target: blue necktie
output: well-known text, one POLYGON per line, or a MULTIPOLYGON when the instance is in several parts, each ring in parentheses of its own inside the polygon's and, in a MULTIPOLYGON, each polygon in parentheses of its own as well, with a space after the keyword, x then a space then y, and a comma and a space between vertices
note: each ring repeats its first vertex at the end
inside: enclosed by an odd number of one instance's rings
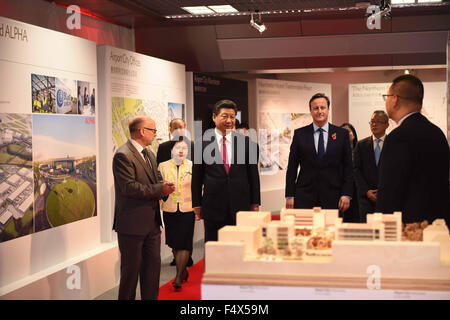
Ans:
POLYGON ((380 146, 379 144, 381 139, 377 138, 379 139, 376 139, 376 146, 374 150, 375 156, 376 165, 378 166, 380 155, 381 151, 380 146))
POLYGON ((319 133, 318 148, 318 157, 319 161, 322 161, 324 157, 325 153, 324 144, 324 140, 323 135, 324 129, 320 128, 318 129, 319 133))

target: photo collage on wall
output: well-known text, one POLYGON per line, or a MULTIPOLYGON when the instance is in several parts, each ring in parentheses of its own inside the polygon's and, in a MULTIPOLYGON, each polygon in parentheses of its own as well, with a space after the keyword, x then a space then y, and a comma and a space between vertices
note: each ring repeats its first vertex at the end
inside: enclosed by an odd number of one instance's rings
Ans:
POLYGON ((96 137, 95 114, 95 83, 64 79, 43 75, 31 74, 31 114, 9 113, 0 113, 0 243, 6 241, 97 215, 96 137))

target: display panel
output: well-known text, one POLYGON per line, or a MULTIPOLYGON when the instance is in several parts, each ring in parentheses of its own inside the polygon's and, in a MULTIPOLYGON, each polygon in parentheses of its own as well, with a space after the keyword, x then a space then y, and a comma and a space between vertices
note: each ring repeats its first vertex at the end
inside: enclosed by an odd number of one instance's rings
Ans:
POLYGON ((97 198, 97 127, 95 103, 97 83, 96 43, 80 38, 0 17, 0 235, 0 294, 10 284, 24 279, 97 247, 101 243, 98 220, 99 206, 97 198))

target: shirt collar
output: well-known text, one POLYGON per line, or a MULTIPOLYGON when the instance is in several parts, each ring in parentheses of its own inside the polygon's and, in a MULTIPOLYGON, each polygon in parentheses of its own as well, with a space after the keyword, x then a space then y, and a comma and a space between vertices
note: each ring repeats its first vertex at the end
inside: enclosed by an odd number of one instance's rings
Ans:
MULTIPOLYGON (((222 143, 223 136, 221 132, 216 128, 215 127, 215 131, 216 137, 219 143, 222 143)), ((231 142, 231 140, 232 130, 228 130, 230 131, 225 135, 226 139, 227 142, 231 142)))
MULTIPOLYGON (((329 130, 329 124, 328 122, 322 127, 321 128, 326 132, 330 131, 329 130)), ((314 132, 316 132, 319 128, 314 122, 313 125, 314 132)))
POLYGON ((399 120, 398 125, 399 127, 405 119, 412 115, 416 113, 419 113, 419 111, 415 111, 413 112, 412 112, 406 115, 402 118, 399 120))
MULTIPOLYGON (((383 136, 379 138, 381 141, 382 142, 384 142, 386 135, 387 134, 383 135, 383 136)), ((374 142, 377 140, 377 138, 373 135, 372 134, 372 138, 374 142)))
POLYGON ((130 141, 135 148, 136 148, 139 153, 142 153, 142 151, 144 148, 136 141, 130 138, 130 141))

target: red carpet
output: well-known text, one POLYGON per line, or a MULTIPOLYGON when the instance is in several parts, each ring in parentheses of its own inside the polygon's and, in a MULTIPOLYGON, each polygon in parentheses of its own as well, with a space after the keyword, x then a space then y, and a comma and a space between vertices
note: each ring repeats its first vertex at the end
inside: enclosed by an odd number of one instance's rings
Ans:
MULTIPOLYGON (((188 269, 189 277, 187 282, 183 282, 181 290, 177 291, 173 288, 172 283, 174 281, 174 277, 167 283, 161 287, 160 287, 158 300, 201 300, 201 282, 204 271, 204 260, 202 259, 194 265, 188 269)), ((280 220, 280 215, 272 215, 272 220, 280 220)), ((175 273, 175 267, 174 270, 175 273)))
MULTIPOLYGON (((172 283, 174 280, 174 278, 164 285, 160 287, 158 300, 201 300, 201 281, 204 271, 204 260, 202 259, 194 265, 188 269, 189 275, 187 282, 183 282, 181 290, 177 291, 173 288, 172 283)), ((175 274, 175 268, 173 268, 174 272, 175 274)))

